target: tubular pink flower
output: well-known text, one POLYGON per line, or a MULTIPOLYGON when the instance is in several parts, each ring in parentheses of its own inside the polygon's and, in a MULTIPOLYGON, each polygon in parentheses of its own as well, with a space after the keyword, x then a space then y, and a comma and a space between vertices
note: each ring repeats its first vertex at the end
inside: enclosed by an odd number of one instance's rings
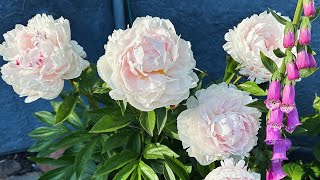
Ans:
POLYGON ((299 69, 298 68, 295 62, 292 61, 292 62, 286 64, 286 70, 287 76, 290 81, 293 80, 299 79, 300 77, 299 69))
POLYGON ((276 144, 274 143, 280 140, 282 140, 281 135, 280 129, 279 128, 275 128, 270 124, 268 124, 266 128, 266 136, 265 143, 269 145, 271 145, 276 144))
POLYGON ((292 133, 295 129, 297 126, 301 125, 300 120, 299 122, 299 117, 298 112, 296 108, 294 108, 289 114, 288 112, 287 118, 287 122, 286 131, 290 133, 292 133))
POLYGON ((285 85, 282 94, 282 102, 280 106, 280 110, 285 113, 290 113, 295 107, 295 90, 294 86, 290 84, 291 85, 285 85))
POLYGON ((303 5, 304 15, 310 17, 310 16, 314 16, 315 14, 316 9, 315 11, 314 1, 312 0, 304 0, 303 5))
POLYGON ((309 45, 311 41, 311 32, 309 28, 302 28, 300 29, 299 38, 299 44, 304 45, 309 45))
POLYGON ((317 67, 317 63, 313 55, 314 54, 308 54, 308 56, 310 64, 309 68, 313 68, 317 67))
POLYGON ((281 90, 281 86, 280 82, 276 80, 277 81, 271 81, 269 86, 267 99, 264 101, 266 105, 267 108, 271 110, 274 110, 279 108, 281 101, 280 103, 281 90))
POLYGON ((283 41, 283 44, 284 48, 292 48, 294 46, 295 42, 295 38, 293 32, 288 31, 290 32, 285 33, 283 41))
POLYGON ((296 64, 299 70, 300 69, 305 69, 309 68, 311 63, 310 62, 309 57, 306 51, 305 50, 301 50, 303 51, 298 52, 297 56, 297 60, 296 64))
POLYGON ((286 175, 283 170, 282 167, 282 161, 276 160, 275 161, 271 161, 271 171, 269 170, 270 172, 267 174, 270 176, 269 179, 272 180, 270 179, 275 180, 280 180, 286 176, 286 175))
POLYGON ((271 160, 287 160, 288 158, 286 156, 286 151, 290 148, 292 144, 290 140, 288 139, 283 139, 285 140, 280 140, 275 143, 273 147, 273 156, 271 160))
POLYGON ((275 129, 281 129, 282 126, 283 128, 283 124, 282 122, 284 113, 279 109, 277 109, 272 111, 271 111, 270 115, 270 119, 268 120, 267 124, 269 124, 275 129))

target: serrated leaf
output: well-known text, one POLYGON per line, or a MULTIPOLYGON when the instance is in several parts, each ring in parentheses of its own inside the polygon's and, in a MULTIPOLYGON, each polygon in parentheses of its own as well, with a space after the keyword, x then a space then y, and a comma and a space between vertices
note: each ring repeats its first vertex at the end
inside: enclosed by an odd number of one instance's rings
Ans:
POLYGON ((318 16, 320 11, 320 7, 319 6, 316 10, 315 15, 309 18, 310 21, 315 21, 313 20, 317 19, 318 16))
POLYGON ((287 20, 282 17, 275 12, 269 8, 268 9, 276 20, 280 23, 284 25, 286 25, 287 21, 287 20))
POLYGON ((139 119, 141 125, 146 132, 151 136, 153 136, 153 132, 155 127, 156 121, 156 116, 154 111, 151 111, 147 112, 142 112, 139 119))
POLYGON ((152 168, 151 168, 146 164, 142 161, 139 162, 139 167, 141 170, 142 175, 145 180, 159 180, 158 176, 156 174, 153 170, 152 168))
POLYGON ((246 105, 248 107, 256 108, 261 112, 265 112, 266 114, 269 110, 265 105, 263 100, 258 99, 258 100, 255 101, 246 105))
POLYGON ((188 173, 186 168, 180 161, 169 156, 164 155, 165 161, 176 175, 181 179, 183 180, 187 180, 189 179, 188 177, 188 173))
POLYGON ((278 67, 276 63, 270 58, 264 55, 264 54, 261 50, 260 52, 260 57, 263 64, 268 71, 273 74, 274 73, 277 71, 278 71, 278 67))
POLYGON ((133 171, 135 170, 138 165, 138 161, 134 161, 128 164, 123 168, 119 171, 113 179, 114 180, 124 180, 128 179, 128 178, 133 171))
POLYGON ((55 120, 55 116, 50 112, 46 111, 38 111, 40 112, 35 112, 33 115, 37 118, 42 122, 46 124, 51 126, 54 125, 55 120))
POLYGON ((304 174, 304 172, 301 166, 297 164, 293 163, 288 163, 283 166, 283 170, 287 175, 289 177, 293 180, 301 180, 301 179, 304 174))
POLYGON ((167 163, 164 163, 164 172, 163 173, 166 180, 176 180, 175 176, 173 172, 170 167, 169 167, 167 163))
POLYGON ((264 90, 259 87, 255 82, 247 81, 247 82, 240 84, 236 87, 238 87, 238 89, 249 92, 251 94, 257 96, 266 96, 267 94, 264 90))
POLYGON ((279 58, 283 58, 287 55, 281 51, 280 48, 276 48, 278 49, 273 50, 273 53, 279 58))
POLYGON ((163 129, 166 123, 167 119, 167 114, 168 110, 165 108, 160 108, 155 110, 157 122, 157 126, 158 134, 159 135, 163 129))
POLYGON ((123 128, 128 125, 133 121, 133 117, 129 116, 124 116, 113 114, 111 115, 107 115, 102 117, 92 128, 89 132, 92 133, 97 133, 110 132, 123 128))
POLYGON ((94 140, 89 143, 89 144, 82 148, 82 150, 76 155, 74 165, 74 170, 75 172, 77 177, 79 178, 84 171, 87 167, 89 160, 90 160, 94 150, 96 144, 98 140, 98 138, 95 138, 94 140))
POLYGON ((56 115, 55 124, 57 124, 61 123, 67 119, 73 111, 76 105, 79 94, 77 93, 72 93, 70 96, 66 97, 62 104, 59 107, 56 115))
POLYGON ((299 70, 300 74, 300 77, 303 78, 309 77, 311 75, 316 72, 319 68, 312 68, 308 69, 303 69, 299 70))
POLYGON ((136 153, 128 151, 124 151, 120 153, 115 155, 110 158, 101 166, 99 168, 94 174, 94 176, 99 176, 103 175, 108 174, 111 172, 124 166, 130 162, 136 160, 138 156, 136 153))
POLYGON ((158 143, 154 144, 148 144, 145 148, 143 154, 143 155, 145 159, 164 159, 164 155, 171 156, 169 157, 174 157, 176 158, 180 156, 166 146, 158 143))

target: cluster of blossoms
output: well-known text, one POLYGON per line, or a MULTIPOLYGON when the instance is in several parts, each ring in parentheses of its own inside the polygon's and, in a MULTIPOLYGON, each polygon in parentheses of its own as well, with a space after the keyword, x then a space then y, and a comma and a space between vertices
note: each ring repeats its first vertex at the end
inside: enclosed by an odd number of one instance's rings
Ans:
POLYGON ((284 126, 283 122, 283 118, 286 117, 286 125, 285 130, 291 134, 300 123, 297 109, 295 105, 295 81, 300 79, 300 69, 315 68, 317 65, 312 53, 308 47, 311 41, 311 27, 309 17, 315 15, 315 9, 313 0, 305 0, 303 6, 305 16, 303 17, 301 22, 299 36, 297 44, 296 43, 296 30, 291 21, 286 23, 283 41, 283 45, 286 49, 286 55, 284 59, 285 67, 286 69, 285 76, 281 77, 279 73, 275 73, 269 86, 268 92, 268 96, 265 102, 266 106, 270 111, 269 119, 267 123, 266 132, 266 144, 273 145, 273 155, 271 161, 271 166, 269 170, 267 170, 267 180, 278 180, 283 178, 287 175, 282 171, 282 161, 287 159, 286 152, 291 146, 291 141, 288 139, 283 139, 281 135, 281 130, 284 126), (291 51, 293 47, 297 46, 297 59, 291 51))

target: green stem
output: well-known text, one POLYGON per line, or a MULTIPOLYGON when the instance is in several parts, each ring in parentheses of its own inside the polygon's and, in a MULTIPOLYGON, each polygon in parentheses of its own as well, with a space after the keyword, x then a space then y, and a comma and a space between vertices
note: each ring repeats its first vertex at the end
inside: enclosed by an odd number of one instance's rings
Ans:
POLYGON ((298 1, 296 9, 294 16, 293 23, 293 24, 296 28, 299 23, 301 17, 303 4, 303 0, 298 0, 298 1))
POLYGON ((98 109, 98 106, 94 99, 92 95, 88 94, 90 95, 87 95, 87 97, 89 101, 89 102, 91 105, 93 109, 98 109))

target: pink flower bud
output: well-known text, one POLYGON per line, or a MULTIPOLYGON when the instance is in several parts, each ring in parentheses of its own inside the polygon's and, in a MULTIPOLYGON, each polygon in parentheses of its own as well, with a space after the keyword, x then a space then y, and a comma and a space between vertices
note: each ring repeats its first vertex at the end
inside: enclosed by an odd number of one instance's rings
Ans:
POLYGON ((312 54, 308 54, 308 56, 310 64, 309 68, 313 68, 317 67, 317 63, 313 55, 312 54))
POLYGON ((282 167, 282 161, 276 160, 272 161, 271 162, 271 172, 272 180, 280 180, 286 176, 286 175, 283 170, 282 167))
POLYGON ((288 158, 286 157, 286 153, 289 148, 290 148, 292 144, 290 140, 288 139, 283 139, 285 140, 280 140, 275 143, 273 147, 273 156, 271 160, 287 160, 288 158))
POLYGON ((277 81, 271 81, 269 86, 267 99, 264 101, 268 109, 273 110, 279 108, 280 104, 281 89, 281 85, 279 81, 275 80, 277 81))
POLYGON ((286 64, 286 70, 287 76, 290 81, 293 80, 299 79, 300 77, 299 69, 298 68, 295 62, 292 61, 292 62, 286 64))
POLYGON ((284 48, 292 48, 294 46, 295 42, 295 38, 293 32, 289 32, 285 33, 283 41, 283 44, 284 48))
POLYGON ((306 51, 304 50, 300 50, 302 51, 298 52, 297 56, 297 60, 296 64, 299 70, 300 69, 304 69, 309 68, 311 63, 310 62, 309 57, 306 51))
POLYGON ((299 38, 299 44, 302 45, 306 45, 310 44, 311 40, 311 32, 309 28, 302 28, 300 29, 299 38))
POLYGON ((288 112, 287 118, 287 122, 286 131, 290 133, 292 133, 295 129, 297 126, 301 125, 300 121, 299 120, 298 112, 296 108, 294 108, 289 114, 288 112))
POLYGON ((312 0, 304 0, 303 5, 304 15, 310 17, 310 16, 314 16, 315 14, 316 9, 315 11, 314 1, 312 0))
POLYGON ((275 128, 270 124, 268 124, 266 128, 266 136, 265 143, 269 145, 272 145, 276 143, 277 141, 282 140, 281 135, 280 129, 279 128, 275 128))
POLYGON ((279 109, 274 109, 276 110, 271 111, 269 120, 268 120, 267 124, 269 125, 269 124, 275 129, 281 129, 282 126, 283 128, 283 124, 282 122, 284 113, 279 109))
POLYGON ((290 84, 291 85, 285 85, 282 94, 282 102, 280 106, 280 110, 285 113, 290 113, 295 107, 295 90, 294 86, 290 84))

